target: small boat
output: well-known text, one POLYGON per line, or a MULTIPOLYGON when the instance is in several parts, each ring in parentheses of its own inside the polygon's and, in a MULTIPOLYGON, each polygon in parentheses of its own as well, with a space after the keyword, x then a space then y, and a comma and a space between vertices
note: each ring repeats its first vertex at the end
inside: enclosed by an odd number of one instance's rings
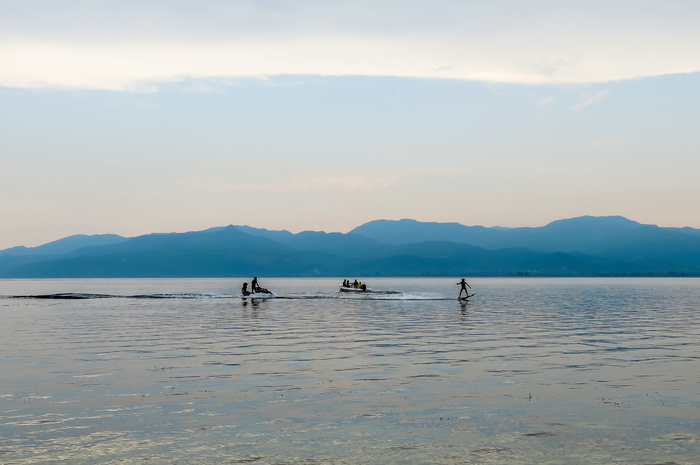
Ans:
POLYGON ((348 286, 342 285, 338 288, 340 292, 369 292, 371 291, 367 288, 365 284, 361 284, 357 286, 351 285, 348 286))
POLYGON ((261 287, 257 285, 257 278, 254 278, 252 288, 253 292, 248 291, 247 287, 248 283, 244 283, 241 292, 241 298, 246 299, 246 298, 253 299, 260 299, 277 297, 277 295, 265 288, 261 287))

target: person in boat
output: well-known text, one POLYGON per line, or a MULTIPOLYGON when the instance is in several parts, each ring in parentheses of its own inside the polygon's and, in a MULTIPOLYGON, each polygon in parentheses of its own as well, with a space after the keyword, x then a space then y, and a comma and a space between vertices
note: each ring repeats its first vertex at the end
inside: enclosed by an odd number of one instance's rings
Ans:
POLYGON ((356 289, 359 285, 359 282, 355 279, 353 285, 356 289))
POLYGON ((257 277, 256 278, 255 276, 251 282, 251 293, 254 294, 272 294, 272 292, 267 289, 262 287, 258 284, 257 277))
POLYGON ((251 294, 251 292, 247 290, 248 283, 246 282, 244 282, 242 288, 241 293, 243 296, 247 296, 251 294))
POLYGON ((362 283, 359 286, 359 287, 362 291, 366 291, 367 289, 366 284, 362 283))
POLYGON ((465 278, 462 278, 460 282, 459 282, 456 284, 461 286, 459 296, 460 298, 463 290, 467 296, 469 296, 469 292, 467 288, 471 289, 471 287, 465 280, 465 278))

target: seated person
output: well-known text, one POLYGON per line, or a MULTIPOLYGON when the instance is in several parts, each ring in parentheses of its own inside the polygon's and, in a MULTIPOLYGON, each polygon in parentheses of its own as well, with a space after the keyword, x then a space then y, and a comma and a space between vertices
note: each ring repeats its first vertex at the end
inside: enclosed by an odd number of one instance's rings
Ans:
POLYGON ((241 293, 243 296, 247 296, 251 294, 252 293, 247 290, 248 283, 246 282, 244 282, 242 288, 241 293))

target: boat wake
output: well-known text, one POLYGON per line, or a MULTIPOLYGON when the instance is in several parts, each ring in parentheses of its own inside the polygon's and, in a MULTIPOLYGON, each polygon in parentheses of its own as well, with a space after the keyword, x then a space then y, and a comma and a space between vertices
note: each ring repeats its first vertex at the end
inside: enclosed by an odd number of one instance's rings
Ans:
POLYGON ((268 299, 280 297, 277 294, 273 293, 250 293, 252 294, 244 295, 239 296, 243 299, 268 299))
POLYGON ((380 294, 375 293, 369 294, 349 294, 337 295, 329 294, 307 295, 298 295, 278 296, 282 299, 297 299, 301 300, 306 299, 318 299, 341 300, 372 301, 403 300, 455 300, 452 298, 448 298, 444 296, 438 296, 420 295, 408 294, 397 292, 390 292, 392 293, 380 294))
POLYGON ((228 295, 205 294, 193 293, 155 294, 131 295, 92 294, 87 293, 58 293, 54 294, 26 295, 15 295, 6 297, 18 299, 46 299, 67 300, 71 299, 75 300, 84 299, 107 299, 112 298, 117 299, 121 298, 144 299, 199 299, 222 298, 230 298, 234 296, 228 295))
POLYGON ((195 293, 161 293, 155 294, 121 295, 85 293, 66 293, 0 296, 0 298, 25 299, 66 300, 107 299, 280 299, 297 300, 318 299, 341 300, 364 300, 375 301, 398 300, 454 300, 444 296, 411 294, 394 291, 387 292, 357 293, 341 293, 295 294, 282 295, 274 294, 252 294, 247 296, 227 294, 195 293))

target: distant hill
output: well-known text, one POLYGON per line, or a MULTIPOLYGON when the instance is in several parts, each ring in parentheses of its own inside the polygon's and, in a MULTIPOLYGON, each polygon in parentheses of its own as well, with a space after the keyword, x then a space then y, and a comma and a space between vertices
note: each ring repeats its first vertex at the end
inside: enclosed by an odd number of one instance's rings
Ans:
POLYGON ((598 217, 584 216, 575 218, 555 221, 545 226, 537 228, 487 228, 480 226, 465 226, 455 223, 424 223, 407 219, 395 221, 384 220, 372 221, 354 229, 349 233, 390 244, 406 244, 429 240, 437 240, 468 244, 491 249, 514 248, 523 248, 545 252, 575 252, 596 255, 606 255, 610 250, 618 249, 623 245, 641 244, 639 252, 655 243, 667 245, 676 244, 695 250, 699 243, 700 230, 689 228, 662 228, 652 225, 644 225, 620 216, 598 217))
POLYGON ((68 254, 86 247, 95 246, 113 245, 129 240, 120 236, 111 234, 99 235, 84 235, 80 234, 71 236, 36 247, 29 248, 21 246, 0 250, 0 277, 4 276, 13 277, 15 276, 9 271, 15 268, 29 267, 33 263, 39 263, 60 256, 68 254))
POLYGON ((360 255, 371 256, 383 250, 386 244, 357 234, 328 233, 322 232, 306 231, 295 234, 285 231, 272 231, 245 226, 235 226, 238 230, 252 236, 264 237, 297 250, 316 252, 324 252, 345 257, 356 257, 360 255))
POLYGON ((441 241, 479 245, 485 242, 489 242, 488 238, 497 233, 481 226, 466 226, 456 223, 421 222, 411 219, 403 219, 401 220, 377 220, 366 223, 354 229, 348 233, 365 237, 382 243, 393 244, 408 244, 429 241, 441 241))
POLYGON ((268 276, 279 276, 277 269, 283 269, 292 276, 305 275, 312 272, 313 266, 307 262, 303 253, 297 253, 283 245, 271 240, 246 234, 232 226, 199 232, 144 235, 115 244, 82 248, 63 255, 15 267, 4 276, 32 278, 45 277, 210 277, 247 275, 251 269, 268 276))
POLYGON ((556 221, 539 228, 490 228, 449 223, 428 223, 407 219, 395 221, 381 220, 365 223, 346 234, 307 231, 296 234, 234 225, 187 233, 152 234, 131 238, 113 235, 91 236, 72 236, 35 248, 14 247, 0 252, 0 278, 96 277, 162 277, 341 276, 700 276, 700 231, 690 228, 662 228, 638 223, 619 216, 608 217, 582 217, 556 221))
POLYGON ((86 235, 80 234, 66 237, 37 247, 29 248, 21 246, 11 248, 0 251, 0 257, 9 255, 18 256, 55 255, 69 253, 84 247, 115 244, 126 241, 128 239, 121 236, 112 234, 94 235, 86 235))

